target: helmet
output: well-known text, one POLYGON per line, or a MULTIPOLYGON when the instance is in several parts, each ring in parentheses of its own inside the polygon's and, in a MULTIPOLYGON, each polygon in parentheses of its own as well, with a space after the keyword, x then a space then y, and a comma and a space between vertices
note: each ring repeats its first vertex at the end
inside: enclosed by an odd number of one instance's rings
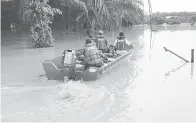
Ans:
POLYGON ((119 37, 124 37, 124 33, 122 32, 120 32, 119 35, 119 37))
POLYGON ((89 39, 85 39, 85 43, 88 44, 93 42, 89 39))
POLYGON ((98 34, 102 35, 100 34, 103 34, 103 32, 104 31, 100 30, 99 29, 98 34))
POLYGON ((91 35, 87 36, 90 38, 93 38, 93 36, 91 35))

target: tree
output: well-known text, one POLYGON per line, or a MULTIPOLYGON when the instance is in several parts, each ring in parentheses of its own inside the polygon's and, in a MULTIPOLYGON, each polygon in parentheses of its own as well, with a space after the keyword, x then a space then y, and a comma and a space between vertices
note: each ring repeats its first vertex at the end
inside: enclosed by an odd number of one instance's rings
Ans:
POLYGON ((192 16, 190 20, 190 24, 193 25, 196 23, 196 15, 194 16, 192 16))
MULTIPOLYGON (((122 26, 122 22, 126 26, 131 23, 131 24, 135 24, 142 23, 143 17, 143 11, 142 9, 143 5, 142 0, 42 0, 48 2, 48 6, 49 5, 53 8, 57 8, 61 10, 63 14, 61 16, 55 15, 54 18, 54 22, 52 27, 56 27, 61 28, 66 26, 69 31, 72 27, 78 28, 82 28, 84 27, 90 29, 97 29, 118 28, 122 26)), ((5 8, 7 9, 9 8, 19 21, 19 25, 24 25, 24 21, 29 23, 30 24, 31 24, 30 20, 28 16, 32 15, 28 13, 31 10, 28 7, 30 2, 37 1, 42 1, 40 0, 9 0, 12 5, 10 4, 5 8), (15 5, 15 8, 10 6, 15 5)), ((8 19, 15 22, 16 24, 16 21, 12 18, 8 19)), ((6 15, 6 12, 4 12, 3 15, 6 15)), ((7 16, 2 16, 4 17, 3 19, 7 16)), ((7 3, 9 2, 5 2, 3 3, 7 3)))
POLYGON ((53 8, 47 4, 48 0, 24 0, 22 1, 26 6, 25 5, 26 9, 25 14, 26 16, 25 21, 29 23, 30 23, 31 27, 30 29, 31 35, 30 37, 34 44, 34 47, 39 48, 47 47, 51 46, 53 39, 52 35, 52 31, 49 25, 50 24, 52 24, 52 21, 55 14, 62 14, 60 10, 55 8, 53 8))
POLYGON ((80 10, 77 15, 76 14, 75 20, 79 26, 84 24, 88 25, 88 28, 90 28, 94 30, 96 28, 103 29, 103 27, 107 27, 109 28, 113 27, 116 28, 122 25, 122 21, 125 20, 128 22, 136 23, 143 19, 143 11, 141 8, 142 5, 143 7, 143 3, 139 0, 58 0, 60 4, 65 6, 69 8, 71 10, 80 10))

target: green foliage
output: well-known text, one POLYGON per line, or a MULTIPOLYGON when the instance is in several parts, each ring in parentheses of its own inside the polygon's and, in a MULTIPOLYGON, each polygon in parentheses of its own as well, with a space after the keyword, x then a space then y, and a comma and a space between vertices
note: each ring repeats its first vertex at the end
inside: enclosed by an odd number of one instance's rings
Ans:
MULTIPOLYGON (((124 25, 132 24, 136 24, 143 23, 143 4, 142 0, 43 0, 45 4, 47 2, 49 3, 48 4, 54 8, 59 8, 62 12, 62 16, 57 16, 59 15, 54 16, 54 22, 52 25, 52 27, 58 26, 58 28, 63 28, 66 26, 68 30, 69 30, 73 28, 90 28, 92 29, 97 28, 101 29, 106 28, 104 29, 113 28, 118 28, 122 26, 124 22, 125 23, 124 25)), ((34 1, 33 0, 10 0, 12 1, 12 5, 10 4, 6 9, 8 8, 13 9, 12 11, 17 13, 12 13, 17 16, 18 19, 27 24, 32 24, 34 20, 32 19, 32 15, 28 13, 34 11, 29 9, 29 4, 34 1), (14 8, 11 6, 13 5, 17 6, 14 8)), ((42 0, 36 0, 34 0, 38 2, 42 0)), ((18 23, 22 25, 24 23, 18 23)), ((12 20, 12 18, 9 19, 12 20)))
POLYGON ((180 18, 178 17, 172 16, 174 17, 170 17, 169 19, 166 19, 166 23, 171 25, 176 24, 180 24, 181 22, 180 18))
POLYGON ((143 17, 143 10, 140 8, 144 5, 143 4, 140 0, 66 0, 58 0, 60 4, 67 7, 73 11, 75 10, 79 10, 77 15, 76 16, 74 21, 76 21, 78 26, 79 27, 84 24, 87 23, 91 29, 98 28, 103 29, 103 27, 106 28, 116 28, 122 25, 123 20, 125 20, 128 22, 134 23, 138 23, 142 21, 143 17))
POLYGON ((162 17, 158 15, 153 18, 153 23, 157 24, 157 25, 165 23, 165 19, 162 17))
MULTIPOLYGON (((195 16, 196 13, 194 12, 161 12, 163 13, 158 12, 157 13, 153 13, 154 23, 157 24, 167 23, 168 24, 174 24, 187 23, 191 23, 194 22, 190 19, 195 16), (172 18, 165 18, 167 17, 171 16, 170 17, 172 18)), ((149 19, 147 16, 145 22, 148 23, 149 19)))
POLYGON ((49 28, 49 24, 52 24, 52 21, 55 14, 61 14, 61 11, 58 9, 53 8, 47 4, 47 1, 44 1, 40 2, 40 0, 32 0, 34 1, 29 1, 26 3, 27 11, 25 11, 26 16, 27 14, 25 21, 30 23, 31 27, 30 29, 31 33, 31 35, 30 37, 34 44, 34 47, 40 48, 44 47, 48 47, 51 46, 53 39, 52 35, 52 31, 50 27, 49 28))
POLYGON ((130 26, 128 25, 143 23, 144 16, 142 7, 144 6, 142 0, 9 0, 9 2, 5 1, 4 3, 8 3, 8 5, 3 7, 2 25, 6 24, 7 19, 8 20, 6 28, 7 28, 12 24, 16 24, 19 29, 22 25, 26 25, 30 26, 31 33, 30 37, 34 44, 34 47, 46 47, 51 46, 53 40, 51 27, 49 26, 55 27, 57 23, 58 29, 61 28, 67 27, 67 30, 75 30, 79 28, 92 30, 99 29, 109 29, 107 30, 117 29, 123 26, 130 26), (13 13, 8 16, 4 16, 8 13, 13 13), (52 22, 54 19, 54 23, 52 22))
POLYGON ((190 20, 190 24, 193 25, 196 23, 196 15, 193 15, 190 20))

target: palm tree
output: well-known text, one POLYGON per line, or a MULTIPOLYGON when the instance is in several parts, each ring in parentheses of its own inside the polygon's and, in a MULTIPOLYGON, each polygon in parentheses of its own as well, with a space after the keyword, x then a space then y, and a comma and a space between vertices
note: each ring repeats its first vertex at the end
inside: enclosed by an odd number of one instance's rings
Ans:
POLYGON ((63 5, 69 7, 70 10, 76 9, 81 11, 77 14, 75 21, 80 25, 83 24, 87 22, 87 23, 92 29, 97 28, 103 29, 103 26, 110 27, 118 27, 123 24, 122 23, 123 20, 129 21, 133 23, 136 23, 143 19, 143 9, 142 11, 143 2, 140 0, 58 0, 62 6, 63 5))
MULTIPOLYGON (((140 23, 143 18, 143 9, 142 11, 143 4, 142 0, 37 0, 39 1, 43 1, 48 2, 52 7, 55 4, 54 8, 60 8, 63 13, 61 18, 63 18, 61 24, 62 23, 66 23, 68 28, 71 28, 68 26, 73 25, 73 22, 78 24, 76 24, 78 27, 84 24, 88 26, 87 28, 91 28, 93 29, 97 28, 101 29, 106 28, 116 28, 121 27, 122 23, 126 22, 130 22, 134 24, 136 23, 140 23)), ((23 13, 17 12, 21 14, 21 19, 25 20, 27 18, 23 15, 28 11, 24 7, 24 4, 25 5, 34 0, 11 0, 16 2, 17 3, 21 3, 21 6, 23 6, 23 7, 18 7, 18 8, 22 8, 22 12, 23 13)))

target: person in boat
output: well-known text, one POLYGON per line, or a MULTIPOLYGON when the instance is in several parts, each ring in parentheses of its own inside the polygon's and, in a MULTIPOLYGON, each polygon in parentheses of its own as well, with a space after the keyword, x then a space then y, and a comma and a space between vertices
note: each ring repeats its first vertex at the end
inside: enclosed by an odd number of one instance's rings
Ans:
POLYGON ((93 39, 95 38, 91 35, 87 36, 91 39, 93 39))
POLYGON ((119 38, 118 36, 113 45, 114 47, 115 45, 115 50, 118 51, 125 51, 129 49, 128 47, 132 47, 131 42, 126 39, 128 38, 125 37, 123 32, 120 32, 119 34, 119 38))
MULTIPOLYGON (((81 49, 76 50, 76 54, 78 60, 79 59, 83 56, 81 55, 84 55, 83 51, 84 53, 84 49, 83 48, 81 49)), ((86 40, 88 39, 91 40, 92 44, 93 42, 95 46, 96 45, 95 40, 95 38, 90 34, 89 34, 86 40)), ((84 46, 86 46, 88 42, 89 41, 85 41, 84 46)))
POLYGON ((88 38, 94 43, 95 43, 96 46, 95 39, 92 35, 91 35, 88 36, 88 38))
POLYGON ((107 39, 105 37, 102 30, 99 30, 98 34, 95 40, 96 45, 98 49, 102 51, 102 53, 106 53, 108 49, 107 45, 108 47, 108 44, 107 39))
POLYGON ((98 67, 98 68, 102 66, 104 62, 108 62, 108 57, 102 54, 101 51, 100 52, 96 46, 96 44, 92 42, 92 40, 88 38, 87 40, 86 38, 86 43, 84 47, 82 52, 84 53, 82 53, 84 56, 84 60, 85 68, 92 67, 98 67))

